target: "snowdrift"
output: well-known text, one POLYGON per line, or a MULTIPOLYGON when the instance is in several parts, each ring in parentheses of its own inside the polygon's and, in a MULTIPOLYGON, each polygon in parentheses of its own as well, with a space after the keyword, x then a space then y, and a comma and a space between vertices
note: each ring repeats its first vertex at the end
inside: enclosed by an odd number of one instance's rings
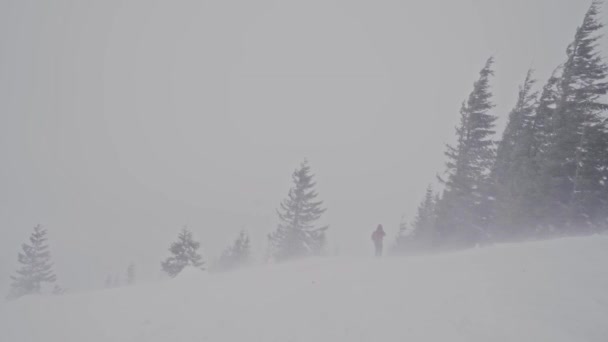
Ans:
POLYGON ((303 341, 380 341, 384 342, 423 341, 518 341, 568 341, 608 341, 608 236, 594 236, 498 246, 435 256, 375 259, 355 258, 321 258, 285 264, 263 266, 225 274, 199 275, 188 272, 185 276, 163 282, 88 293, 42 297, 29 297, 3 304, 0 310, 0 342, 82 342, 123 341, 169 342, 272 341, 290 342, 303 341))

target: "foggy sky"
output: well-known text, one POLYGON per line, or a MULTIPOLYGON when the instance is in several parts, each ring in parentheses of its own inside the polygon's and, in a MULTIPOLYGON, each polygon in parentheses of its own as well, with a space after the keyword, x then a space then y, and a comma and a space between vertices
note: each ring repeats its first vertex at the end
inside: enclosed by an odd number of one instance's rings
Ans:
POLYGON ((306 157, 317 175, 318 190, 328 210, 322 222, 330 225, 329 237, 330 253, 370 255, 369 235, 377 223, 384 223, 388 241, 393 240, 402 214, 411 219, 427 185, 444 169, 444 144, 452 142, 459 109, 488 56, 496 57, 496 76, 491 83, 502 125, 529 67, 535 68, 540 87, 565 56, 565 50, 591 1, 577 0, 542 0, 342 1, 333 0, 281 1, 67 1, 0 0, 0 265, 0 290, 4 290, 16 265, 16 254, 38 222, 47 228, 59 283, 72 290, 101 287, 107 275, 124 274, 128 263, 135 262, 140 279, 157 279, 160 273, 159 263, 182 226, 187 224, 201 242, 206 261, 217 256, 243 227, 251 233, 257 258, 261 258, 266 244, 265 235, 276 227, 275 209, 288 192, 292 170, 306 157))

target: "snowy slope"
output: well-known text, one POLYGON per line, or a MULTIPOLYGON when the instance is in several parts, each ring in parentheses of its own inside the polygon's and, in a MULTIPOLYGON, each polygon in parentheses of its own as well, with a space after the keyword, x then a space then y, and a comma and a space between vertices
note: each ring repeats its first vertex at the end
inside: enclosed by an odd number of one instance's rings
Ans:
POLYGON ((595 236, 500 246, 442 255, 399 259, 354 259, 332 258, 307 260, 289 264, 263 266, 233 273, 210 275, 199 272, 188 272, 174 280, 95 292, 51 297, 31 297, 4 304, 0 309, 0 342, 79 342, 120 341, 174 342, 187 341, 316 341, 451 341, 535 341, 608 341, 608 236, 595 236))

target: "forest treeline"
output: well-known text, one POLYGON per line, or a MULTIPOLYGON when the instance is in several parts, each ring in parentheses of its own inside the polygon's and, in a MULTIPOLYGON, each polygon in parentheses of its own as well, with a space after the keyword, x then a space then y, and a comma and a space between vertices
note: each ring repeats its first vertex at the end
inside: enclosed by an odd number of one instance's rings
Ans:
POLYGON ((493 58, 488 59, 470 93, 460 110, 460 122, 456 129, 456 143, 446 147, 446 172, 438 177, 444 188, 440 194, 429 188, 411 224, 403 224, 393 249, 396 254, 427 250, 464 248, 487 243, 587 234, 606 231, 608 226, 608 137, 605 96, 608 90, 607 74, 608 67, 599 50, 598 43, 603 25, 598 19, 601 2, 596 0, 592 3, 566 52, 566 57, 542 87, 538 87, 533 70, 527 72, 519 89, 517 100, 509 115, 501 140, 495 141, 495 122, 497 118, 492 100, 491 83, 493 58))

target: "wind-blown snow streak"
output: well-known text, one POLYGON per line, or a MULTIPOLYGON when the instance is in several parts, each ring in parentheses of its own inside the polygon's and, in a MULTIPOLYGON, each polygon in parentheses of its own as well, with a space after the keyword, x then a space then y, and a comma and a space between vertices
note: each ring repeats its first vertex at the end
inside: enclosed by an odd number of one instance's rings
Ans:
POLYGON ((384 342, 399 341, 535 341, 608 341, 608 235, 550 241, 498 246, 436 256, 386 259, 319 258, 284 264, 264 266, 236 272, 210 275, 189 270, 175 279, 155 284, 148 284, 96 292, 49 297, 29 297, 4 304, 0 309, 0 340, 9 342, 68 342, 135 341, 159 342, 198 341, 380 341, 384 342))

